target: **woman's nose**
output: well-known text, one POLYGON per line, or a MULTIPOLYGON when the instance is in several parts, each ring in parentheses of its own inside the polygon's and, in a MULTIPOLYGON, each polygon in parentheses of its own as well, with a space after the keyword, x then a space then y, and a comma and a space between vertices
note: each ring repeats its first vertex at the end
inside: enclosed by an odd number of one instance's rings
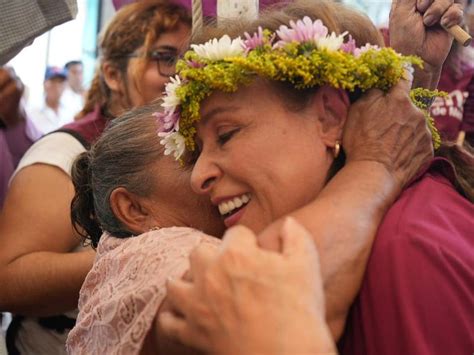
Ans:
POLYGON ((191 184, 192 188, 196 193, 201 194, 208 194, 221 174, 220 170, 216 164, 212 162, 202 153, 201 153, 193 168, 191 176, 191 184))

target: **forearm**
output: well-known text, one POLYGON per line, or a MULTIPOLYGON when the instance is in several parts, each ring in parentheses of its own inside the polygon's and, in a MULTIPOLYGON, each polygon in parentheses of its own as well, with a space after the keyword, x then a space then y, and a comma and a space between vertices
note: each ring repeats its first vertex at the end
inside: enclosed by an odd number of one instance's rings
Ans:
MULTIPOLYGON (((359 289, 374 236, 379 224, 385 213, 396 197, 399 191, 399 187, 383 165, 375 162, 362 161, 347 164, 328 184, 320 194, 316 200, 291 214, 305 226, 313 235, 320 254, 322 276, 325 290, 327 319, 333 334, 337 339, 342 331, 346 314, 359 289)), ((263 247, 276 247, 268 243, 271 234, 276 233, 280 227, 281 221, 271 225, 262 235, 261 243, 263 247)))
POLYGON ((0 294, 0 310, 24 315, 41 316, 56 315, 77 308, 79 292, 86 275, 92 266, 95 252, 91 250, 85 252, 71 253, 36 252, 24 255, 3 266, 0 275, 0 283, 2 287, 0 294))

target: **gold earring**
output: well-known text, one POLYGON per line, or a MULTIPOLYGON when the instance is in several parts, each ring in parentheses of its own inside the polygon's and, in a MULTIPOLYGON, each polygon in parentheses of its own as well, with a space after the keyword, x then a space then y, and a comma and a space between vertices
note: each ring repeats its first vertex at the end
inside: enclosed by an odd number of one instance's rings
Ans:
POLYGON ((335 143, 333 155, 334 155, 334 159, 337 159, 340 153, 341 147, 341 145, 339 141, 336 141, 335 143))

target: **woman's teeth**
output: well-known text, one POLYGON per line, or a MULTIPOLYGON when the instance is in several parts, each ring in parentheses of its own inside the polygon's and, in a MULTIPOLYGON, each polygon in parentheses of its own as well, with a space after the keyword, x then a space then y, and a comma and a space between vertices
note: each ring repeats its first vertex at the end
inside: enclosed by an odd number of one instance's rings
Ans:
POLYGON ((243 194, 242 196, 233 198, 232 200, 229 200, 225 202, 220 203, 218 206, 219 211, 221 215, 224 215, 232 213, 232 211, 241 207, 246 204, 250 201, 250 194, 246 193, 248 194, 243 194))

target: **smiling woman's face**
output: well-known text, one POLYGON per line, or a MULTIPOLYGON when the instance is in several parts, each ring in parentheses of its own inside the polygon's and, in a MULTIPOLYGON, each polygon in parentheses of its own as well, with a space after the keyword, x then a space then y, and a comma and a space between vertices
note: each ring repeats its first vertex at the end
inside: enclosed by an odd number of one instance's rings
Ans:
POLYGON ((215 92, 202 104, 201 119, 197 125, 197 141, 200 153, 193 169, 191 180, 194 191, 209 196, 214 205, 218 206, 227 227, 237 224, 242 224, 258 232, 274 220, 312 201, 321 190, 333 159, 323 139, 321 139, 322 127, 317 115, 316 105, 312 105, 299 112, 291 112, 281 103, 281 98, 262 81, 257 81, 249 86, 240 88, 236 93, 230 94, 215 92))

